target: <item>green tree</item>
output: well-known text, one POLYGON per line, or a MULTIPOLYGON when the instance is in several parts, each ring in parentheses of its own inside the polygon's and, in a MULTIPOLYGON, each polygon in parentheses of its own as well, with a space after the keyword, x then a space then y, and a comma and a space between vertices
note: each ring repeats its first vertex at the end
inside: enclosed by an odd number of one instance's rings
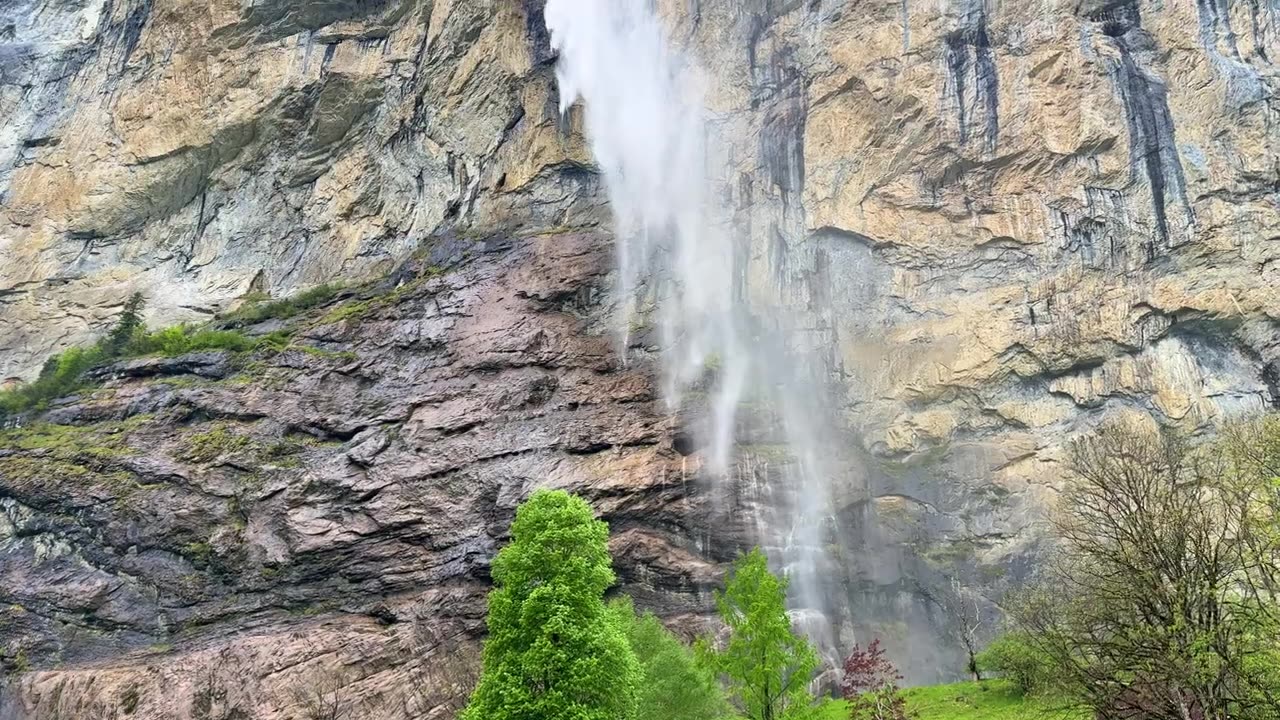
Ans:
POLYGON ((636 699, 636 720, 713 720, 732 717, 732 710, 719 684, 714 671, 699 662, 692 651, 662 625, 656 616, 648 612, 637 616, 630 598, 623 597, 610 603, 610 610, 625 633, 640 664, 640 681, 636 699))
POLYGON ((491 568, 496 587, 489 596, 488 637, 483 652, 480 682, 461 716, 462 720, 629 720, 634 714, 639 665, 624 633, 603 602, 603 593, 615 580, 607 547, 608 525, 595 519, 587 502, 561 491, 539 491, 518 509, 512 528, 512 543, 498 553, 491 568))
POLYGON ((730 632, 723 649, 713 650, 704 642, 703 650, 709 664, 727 680, 730 696, 747 720, 807 720, 827 713, 827 703, 818 703, 807 687, 818 665, 817 655, 808 641, 794 632, 785 607, 787 582, 770 573, 764 553, 756 549, 736 561, 724 592, 715 594, 718 612, 730 632))
POLYGON ((107 337, 103 342, 103 350, 108 357, 116 357, 122 354, 128 344, 143 327, 143 320, 141 315, 145 302, 141 293, 134 292, 125 304, 121 315, 107 337))

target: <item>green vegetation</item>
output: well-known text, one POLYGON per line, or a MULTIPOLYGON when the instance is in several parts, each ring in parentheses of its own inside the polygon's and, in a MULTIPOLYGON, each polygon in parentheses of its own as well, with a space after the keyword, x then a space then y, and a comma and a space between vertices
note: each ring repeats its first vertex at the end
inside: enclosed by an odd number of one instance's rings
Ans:
POLYGON ((1050 698, 1027 697, 1010 682, 999 680, 912 688, 904 691, 908 716, 914 720, 1042 720, 1092 720, 1091 716, 1083 711, 1067 709, 1063 703, 1050 698))
POLYGON ((1015 631, 1007 633, 993 640, 977 657, 977 665, 984 672, 997 674, 1020 693, 1029 694, 1041 692, 1057 687, 1057 681, 1052 668, 1050 656, 1035 646, 1027 634, 1015 631))
POLYGON ((250 447, 252 440, 247 436, 235 433, 226 424, 219 424, 210 430, 190 436, 186 442, 186 447, 182 454, 188 460, 199 463, 208 463, 226 455, 242 451, 250 447))
POLYGON ((72 348, 48 359, 34 382, 0 393, 0 417, 29 411, 45 409, 50 401, 85 390, 93 385, 87 375, 93 369, 119 360, 148 355, 175 356, 199 350, 223 349, 241 353, 254 348, 257 342, 236 332, 178 326, 148 333, 142 324, 141 313, 144 304, 141 296, 135 293, 125 305, 123 312, 105 338, 88 348, 72 348))
POLYGON ((817 654, 808 642, 793 631, 786 609, 786 581, 769 572, 765 555, 757 549, 742 557, 735 563, 724 593, 716 593, 716 605, 721 618, 729 630, 729 637, 723 648, 713 649, 705 642, 701 648, 708 664, 725 678, 730 698, 746 720, 786 720, 816 717, 827 710, 811 693, 808 686, 818 665, 817 654))
POLYGON ((492 565, 496 588, 490 596, 487 638, 479 683, 461 717, 465 720, 593 720, 846 720, 850 711, 846 702, 813 697, 809 688, 819 661, 813 648, 793 631, 785 607, 786 583, 769 571, 763 554, 755 550, 738 560, 724 592, 717 594, 717 605, 730 634, 722 644, 703 637, 694 650, 684 645, 651 614, 637 615, 629 598, 622 597, 605 606, 603 593, 615 580, 607 547, 608 529, 582 500, 561 491, 539 491, 517 510, 511 544, 500 552, 492 565))
POLYGON ((81 426, 36 423, 0 432, 0 445, 11 449, 46 451, 54 458, 71 460, 88 456, 100 458, 119 457, 133 453, 125 444, 129 431, 146 420, 147 416, 139 416, 124 422, 105 422, 81 426))
POLYGON ((88 371, 108 359, 100 345, 89 348, 73 348, 50 358, 43 367, 36 381, 11 390, 0 392, 0 417, 33 409, 43 409, 50 400, 71 394, 86 387, 88 383, 84 376, 88 371))
POLYGON ((1227 428, 1221 442, 1192 449, 1168 434, 1137 426, 1111 425, 1072 446, 1071 473, 1054 526, 1059 540, 1036 582, 1010 603, 1012 635, 996 643, 983 657, 1025 689, 1057 692, 1102 718, 1241 720, 1280 719, 1280 419, 1272 417, 1227 428))
MULTIPOLYGON (((50 401, 85 391, 93 386, 89 371, 120 360, 149 356, 175 357, 198 351, 223 350, 239 354, 260 350, 281 351, 292 346, 320 358, 339 361, 354 361, 355 355, 349 352, 336 352, 303 346, 293 346, 289 330, 279 330, 254 338, 238 330, 192 325, 179 325, 148 332, 141 321, 144 301, 141 295, 133 294, 125 305, 120 316, 104 338, 92 346, 72 348, 49 358, 35 381, 0 393, 0 418, 29 411, 46 409, 50 401)), ((235 328, 274 318, 285 319, 332 301, 343 287, 337 285, 323 285, 290 298, 276 301, 256 300, 224 318, 224 322, 235 328)), ((346 317, 355 316, 367 310, 368 302, 342 307, 334 311, 346 317)))
POLYGON ((241 307, 222 318, 225 322, 234 326, 250 325, 273 319, 289 319, 304 312, 332 301, 345 287, 341 284, 323 284, 284 299, 271 300, 269 296, 262 295, 248 298, 241 307))
POLYGON ((462 720, 616 720, 633 717, 640 666, 626 636, 603 602, 604 592, 615 580, 607 547, 608 527, 595 519, 587 503, 562 491, 539 491, 518 509, 512 532, 513 542, 497 554, 491 569, 496 586, 489 596, 488 635, 484 648, 480 682, 461 716, 462 720))
POLYGON ((139 333, 125 348, 125 356, 132 357, 154 355, 174 357, 197 351, 214 350, 228 350, 234 352, 242 352, 250 350, 257 346, 259 342, 238 332, 200 328, 184 325, 179 325, 151 333, 139 333))
POLYGON ((653 613, 637 615, 630 599, 625 597, 611 602, 610 607, 624 631, 641 666, 640 680, 636 697, 636 717, 645 720, 716 720, 732 717, 732 709, 719 686, 716 675, 711 669, 698 662, 694 652, 668 631, 653 613))

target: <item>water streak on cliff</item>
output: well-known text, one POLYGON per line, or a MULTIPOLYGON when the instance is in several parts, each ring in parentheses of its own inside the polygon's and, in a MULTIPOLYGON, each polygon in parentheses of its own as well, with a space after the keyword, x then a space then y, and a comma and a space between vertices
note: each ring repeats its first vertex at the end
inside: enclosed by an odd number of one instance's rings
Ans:
POLYGON ((690 392, 710 385, 710 426, 701 442, 712 478, 726 479, 735 438, 735 423, 744 398, 763 400, 787 445, 786 490, 796 498, 783 527, 763 528, 760 542, 777 544, 784 549, 781 561, 793 578, 797 607, 820 609, 816 570, 822 565, 821 518, 826 515, 829 475, 820 451, 825 422, 814 374, 802 370, 809 365, 796 351, 787 329, 801 326, 782 302, 766 308, 750 308, 732 270, 746 258, 748 238, 732 226, 713 189, 719 147, 707 134, 707 115, 699 83, 705 81, 695 61, 669 46, 662 24, 646 3, 615 3, 598 0, 552 0, 546 6, 546 20, 557 52, 562 112, 583 99, 586 131, 605 179, 616 226, 623 350, 629 345, 629 330, 654 313, 661 333, 665 390, 671 411, 677 410, 690 392))

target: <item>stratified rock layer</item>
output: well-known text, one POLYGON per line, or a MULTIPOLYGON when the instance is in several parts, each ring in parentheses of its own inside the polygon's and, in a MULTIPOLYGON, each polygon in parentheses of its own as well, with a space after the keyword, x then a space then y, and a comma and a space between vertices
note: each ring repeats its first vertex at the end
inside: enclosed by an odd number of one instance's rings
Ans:
MULTIPOLYGON (((46 420, 109 436, 100 454, 86 441, 7 441, 0 453, 0 597, 9 659, 20 646, 35 669, 10 700, 30 716, 54 717, 51 703, 138 703, 138 717, 205 716, 288 717, 301 678, 334 676, 389 704, 431 646, 478 629, 487 564, 516 501, 535 484, 584 491, 612 522, 626 588, 672 617, 700 615, 724 560, 744 542, 776 543, 789 499, 767 415, 747 415, 731 482, 698 477, 698 450, 656 399, 643 333, 624 364, 607 332, 607 212, 574 119, 560 121, 540 1, 18 0, 0 13, 0 374, 31 377, 48 353, 98 335, 134 289, 147 293, 152 325, 203 317, 252 290, 280 294, 328 280, 375 278, 424 246, 451 269, 394 296, 369 290, 369 311, 315 324, 298 342, 323 350, 264 356, 247 373, 222 356, 134 362, 100 394, 56 408, 46 420), (225 457, 187 456, 193 436, 217 431, 238 439, 225 457), (279 463, 260 453, 280 443, 301 448, 279 463), (226 678, 255 678, 240 695, 226 678)), ((777 2, 773 0, 662 1, 674 38, 705 67, 723 199, 750 248, 735 270, 762 318, 780 302, 803 311, 841 402, 845 474, 832 479, 831 565, 822 622, 844 643, 872 632, 887 636, 915 680, 950 676, 928 587, 951 575, 991 591, 1027 573, 1066 443, 1113 413, 1140 414, 1195 435, 1228 417, 1280 405, 1280 8, 1273 2, 777 2)), ((434 675, 411 686, 447 687, 434 675)))
MULTIPOLYGON (((25 674, 9 701, 19 717, 90 717, 119 708, 127 691, 139 717, 296 717, 305 693, 333 682, 362 717, 392 716, 420 694, 449 693, 432 674, 467 670, 456 654, 473 650, 483 616, 488 562, 504 538, 516 504, 535 487, 561 487, 585 496, 610 521, 619 575, 637 599, 670 615, 706 610, 698 596, 719 580, 716 562, 693 550, 709 519, 685 459, 672 449, 670 423, 657 409, 646 363, 623 370, 590 320, 608 264, 608 244, 597 237, 565 235, 517 241, 441 244, 471 257, 447 273, 423 262, 404 267, 394 279, 285 323, 294 333, 290 347, 231 358, 224 350, 118 364, 103 371, 106 385, 6 434, 0 454, 0 577, 4 577, 3 647, 9 671, 21 656, 38 668, 60 659, 80 669, 25 674), (200 709, 213 693, 224 714, 200 709)), ((271 320, 246 332, 264 332, 282 323, 271 320)))

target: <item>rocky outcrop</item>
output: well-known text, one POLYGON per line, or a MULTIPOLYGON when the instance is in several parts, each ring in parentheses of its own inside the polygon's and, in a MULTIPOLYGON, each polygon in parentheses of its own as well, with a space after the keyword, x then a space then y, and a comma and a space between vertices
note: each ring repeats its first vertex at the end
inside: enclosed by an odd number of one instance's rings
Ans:
POLYGON ((89 337, 133 289, 148 293, 152 324, 198 319, 251 290, 281 293, 339 277, 358 278, 384 274, 426 237, 445 226, 553 228, 585 214, 594 197, 584 158, 561 141, 549 69, 526 35, 526 17, 517 2, 347 1, 315 3, 145 0, 22 0, 5 8, 0 39, 0 114, 6 118, 0 137, 0 284, 5 326, 0 331, 0 375, 30 375, 48 353, 89 337))
MULTIPOLYGON (((504 537, 516 504, 536 486, 563 487, 589 498, 610 522, 622 584, 644 603, 674 617, 702 612, 719 575, 717 559, 698 550, 693 538, 707 536, 706 496, 696 491, 696 467, 672 449, 672 424, 659 409, 647 364, 621 368, 596 316, 609 260, 608 244, 593 236, 569 235, 506 241, 439 243, 435 260, 416 261, 389 280, 284 324, 294 343, 233 358, 221 351, 112 366, 99 390, 58 405, 37 421, 6 433, 0 456, 0 577, 4 577, 3 656, 7 671, 26 669, 5 699, 10 717, 301 718, 308 694, 327 685, 361 717, 393 717, 427 698, 445 708, 452 699, 443 662, 460 672, 482 626, 489 560, 504 537), (438 264, 458 252, 471 258, 445 273, 438 264)), ((281 325, 271 320, 248 333, 281 325)))
MULTIPOLYGON (((708 484, 681 426, 698 408, 671 418, 656 401, 644 339, 621 355, 609 335, 607 213, 574 119, 560 120, 538 1, 200 2, 181 0, 21 0, 0 14, 0 318, 0 375, 31 375, 49 352, 95 335, 134 289, 148 294, 152 325, 204 317, 251 290, 281 294, 326 280, 379 277, 425 246, 449 274, 427 273, 396 296, 370 289, 304 320, 298 348, 238 368, 221 356, 127 365, 98 394, 53 409, 47 420, 99 439, 7 441, 0 459, 1 546, 7 626, 34 668, 9 701, 26 712, 123 698, 130 688, 185 688, 138 696, 139 717, 164 717, 201 697, 209 717, 287 717, 303 669, 339 674, 366 699, 404 685, 428 647, 477 630, 487 562, 513 505, 535 482, 586 493, 612 522, 626 589, 674 618, 699 616, 722 563, 741 542, 778 542, 771 518, 790 502, 766 413, 747 413, 733 481, 708 484), (192 439, 213 432, 234 446, 227 453, 189 455, 192 439), (206 677, 256 678, 241 695, 206 677), (299 448, 279 461, 260 454, 277 444, 299 448)), ((844 418, 829 533, 833 559, 823 622, 843 639, 888 634, 917 681, 948 675, 938 613, 920 587, 947 575, 993 591, 1028 571, 1066 442, 1114 413, 1140 414, 1197 435, 1229 417, 1280 405, 1279 9, 1265 2, 887 2, 661 1, 675 40, 701 59, 709 89, 721 194, 749 248, 733 270, 754 307, 788 303, 805 311, 844 418)))

